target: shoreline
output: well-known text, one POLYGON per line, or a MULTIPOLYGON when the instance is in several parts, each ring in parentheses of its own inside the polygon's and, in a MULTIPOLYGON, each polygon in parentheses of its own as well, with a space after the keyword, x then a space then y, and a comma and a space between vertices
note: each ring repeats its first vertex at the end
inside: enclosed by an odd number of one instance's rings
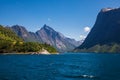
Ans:
POLYGON ((0 55, 53 55, 51 54, 56 55, 60 54, 58 53, 51 53, 47 54, 39 53, 39 54, 35 52, 31 53, 33 52, 29 52, 23 53, 25 52, 21 53, 0 53, 0 55))
POLYGON ((32 52, 14 52, 16 51, 10 52, 0 53, 1 54, 5 55, 10 54, 29 54, 33 55, 34 54, 39 54, 37 55, 42 54, 48 55, 53 54, 58 54, 60 53, 56 52, 51 53, 45 49, 40 50, 42 51, 32 52))

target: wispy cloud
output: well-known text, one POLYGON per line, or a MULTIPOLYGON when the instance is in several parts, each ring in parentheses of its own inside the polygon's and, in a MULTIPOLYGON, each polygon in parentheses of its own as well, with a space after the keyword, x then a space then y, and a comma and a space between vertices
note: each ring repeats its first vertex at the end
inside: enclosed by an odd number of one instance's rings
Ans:
POLYGON ((51 21, 51 18, 46 19, 49 21, 51 21))
POLYGON ((91 28, 87 26, 83 28, 83 29, 85 33, 84 33, 79 36, 80 40, 85 40, 85 38, 86 38, 88 33, 90 32, 91 28))
POLYGON ((84 40, 86 37, 85 35, 80 35, 80 40, 84 40))
POLYGON ((85 27, 84 28, 84 32, 90 32, 91 28, 87 26, 85 27))

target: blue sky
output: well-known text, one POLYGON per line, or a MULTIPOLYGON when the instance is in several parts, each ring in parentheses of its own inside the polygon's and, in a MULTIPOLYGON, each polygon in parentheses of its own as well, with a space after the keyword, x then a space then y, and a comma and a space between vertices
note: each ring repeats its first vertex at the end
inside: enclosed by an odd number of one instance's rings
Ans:
POLYGON ((66 36, 73 38, 77 40, 80 40, 80 36, 82 38, 88 34, 88 31, 84 31, 87 29, 84 29, 85 27, 90 28, 88 27, 92 28, 94 24, 98 13, 102 8, 111 7, 113 8, 120 7, 120 0, 0 0, 0 24, 5 26, 7 25, 11 26, 17 24, 24 26, 25 26, 28 31, 30 31, 34 32, 38 30, 45 24, 49 25, 51 27, 57 31, 62 33, 66 36))

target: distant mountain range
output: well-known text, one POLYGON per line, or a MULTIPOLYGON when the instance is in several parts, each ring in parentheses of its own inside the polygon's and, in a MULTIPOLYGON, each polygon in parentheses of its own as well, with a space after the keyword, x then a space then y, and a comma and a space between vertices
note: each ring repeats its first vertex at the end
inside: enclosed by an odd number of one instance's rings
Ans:
POLYGON ((81 44, 83 45, 81 45, 74 50, 74 51, 79 52, 120 52, 120 8, 114 8, 116 9, 109 8, 105 8, 103 9, 99 12, 99 13, 97 17, 97 19, 94 26, 93 27, 91 31, 88 35, 84 42, 81 44))
POLYGON ((66 37, 62 34, 61 33, 56 31, 50 27, 45 24, 42 28, 34 33, 35 32, 31 32, 27 31, 25 27, 17 25, 15 25, 11 27, 6 27, 9 28, 12 30, 20 37, 25 41, 28 42, 35 42, 46 43, 51 45, 55 47, 59 52, 72 51, 74 48, 79 46, 82 42, 83 41, 77 41, 73 39, 66 37))

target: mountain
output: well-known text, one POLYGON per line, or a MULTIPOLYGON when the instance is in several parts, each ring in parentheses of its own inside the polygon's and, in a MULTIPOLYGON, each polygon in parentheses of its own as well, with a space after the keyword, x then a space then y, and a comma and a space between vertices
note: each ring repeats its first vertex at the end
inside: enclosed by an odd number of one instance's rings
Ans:
POLYGON ((88 52, 120 52, 120 8, 106 8, 102 9, 99 13, 97 17, 97 19, 92 29, 85 40, 80 46, 75 49, 76 53, 77 51, 88 52))
POLYGON ((14 43, 20 42, 24 41, 23 40, 17 36, 14 32, 9 29, 4 27, 1 25, 0 26, 0 53, 5 53, 3 52, 7 53, 5 52, 11 52, 13 48, 13 46, 16 44, 14 43))
POLYGON ((59 32, 56 31, 50 27, 45 24, 42 28, 34 33, 35 32, 28 32, 25 28, 25 27, 17 25, 15 25, 11 27, 8 28, 10 28, 19 36, 23 39, 25 40, 23 41, 30 42, 36 42, 45 43, 49 44, 53 46, 60 52, 70 51, 74 49, 75 47, 79 46, 81 42, 79 41, 77 41, 73 39, 65 37, 64 35, 59 32))
POLYGON ((10 41, 14 42, 18 41, 22 41, 22 39, 17 36, 14 32, 9 29, 4 27, 1 25, 0 26, 0 40, 6 41, 10 41))
MULTIPOLYGON (((45 44, 41 44, 37 42, 25 42, 19 37, 18 37, 14 31, 11 30, 11 28, 5 27, 4 27, 0 25, 0 53, 6 53, 10 54, 11 53, 21 53, 19 52, 24 53, 29 53, 27 52, 31 53, 29 52, 33 53, 34 52, 39 54, 40 52, 40 54, 43 53, 43 54, 47 52, 48 53, 57 53, 56 49, 53 47, 49 45, 45 44)), ((25 38, 26 40, 27 36, 31 36, 29 34, 24 27, 20 27, 20 28, 15 27, 16 30, 19 30, 15 32, 17 32, 20 34, 22 34, 21 37, 25 38)))
POLYGON ((15 33, 25 41, 28 42, 39 42, 38 37, 37 39, 37 35, 32 32, 28 32, 25 27, 17 25, 15 25, 11 27, 6 27, 9 28, 15 32, 15 33))

